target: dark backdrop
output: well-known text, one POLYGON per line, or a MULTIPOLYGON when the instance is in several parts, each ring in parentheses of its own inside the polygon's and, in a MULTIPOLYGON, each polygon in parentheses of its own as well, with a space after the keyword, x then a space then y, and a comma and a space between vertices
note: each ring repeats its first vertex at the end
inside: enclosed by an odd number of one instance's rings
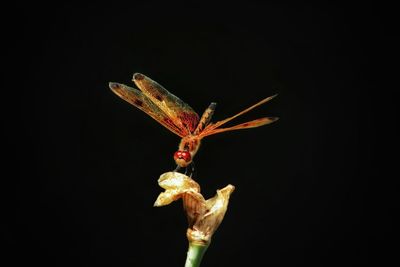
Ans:
POLYGON ((397 123, 391 116, 395 113, 394 87, 383 84, 389 76, 390 43, 384 38, 394 34, 383 25, 389 14, 375 6, 241 4, 219 7, 203 3, 196 6, 146 4, 114 5, 110 3, 74 6, 22 5, 3 11, 12 15, 2 23, 8 31, 3 42, 10 46, 5 52, 3 63, 11 74, 5 78, 5 91, 11 95, 2 101, 5 130, 4 147, 11 148, 6 154, 11 172, 4 172, 3 234, 7 248, 5 253, 15 264, 36 263, 45 266, 183 266, 187 247, 185 218, 180 201, 163 208, 152 208, 153 203, 161 190, 156 183, 159 175, 175 168, 172 156, 180 140, 152 119, 114 95, 108 88, 108 81, 130 84, 133 72, 140 72, 157 81, 189 104, 200 114, 212 101, 219 103, 213 121, 223 119, 268 96, 279 93, 277 98, 235 121, 240 122, 264 116, 280 116, 279 122, 259 128, 222 134, 205 139, 196 158, 196 177, 206 197, 214 196, 215 190, 230 183, 236 186, 225 218, 203 260, 203 266, 312 265, 352 265, 388 262, 395 250, 389 243, 393 234, 392 215, 394 208, 389 168, 395 161, 388 153, 388 139, 396 134, 389 128, 397 123))

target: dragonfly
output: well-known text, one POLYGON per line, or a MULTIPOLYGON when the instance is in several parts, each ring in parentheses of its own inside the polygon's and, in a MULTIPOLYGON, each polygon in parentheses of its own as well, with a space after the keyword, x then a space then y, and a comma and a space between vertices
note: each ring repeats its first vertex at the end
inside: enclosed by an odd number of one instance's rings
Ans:
POLYGON ((186 103, 179 98, 168 91, 159 84, 148 77, 140 73, 133 74, 133 81, 139 89, 133 88, 121 83, 111 82, 109 84, 110 89, 119 97, 146 113, 160 124, 181 138, 178 148, 173 157, 177 166, 176 170, 187 167, 192 164, 192 173, 194 169, 193 159, 199 149, 202 139, 208 136, 224 132, 257 127, 269 124, 277 120, 279 117, 264 117, 229 127, 223 128, 221 126, 234 119, 267 102, 274 98, 276 94, 264 99, 231 117, 214 123, 211 120, 217 104, 213 101, 204 112, 201 117, 186 103))

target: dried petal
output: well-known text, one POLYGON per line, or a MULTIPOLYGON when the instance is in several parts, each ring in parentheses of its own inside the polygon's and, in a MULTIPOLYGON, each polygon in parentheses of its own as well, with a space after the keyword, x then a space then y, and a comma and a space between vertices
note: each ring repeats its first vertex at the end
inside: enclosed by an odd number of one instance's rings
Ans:
POLYGON ((189 228, 191 228, 198 219, 201 216, 207 212, 206 202, 204 198, 200 193, 189 192, 184 194, 182 198, 183 202, 183 206, 187 216, 188 220, 189 228))
POLYGON ((180 190, 182 191, 189 190, 193 190, 197 192, 200 192, 200 188, 199 184, 189 177, 181 173, 177 172, 168 172, 161 175, 158 181, 160 187, 161 187, 167 190, 172 189, 180 190))
POLYGON ((183 193, 187 193, 189 192, 196 193, 200 192, 200 187, 194 180, 187 176, 183 174, 176 172, 168 172, 161 175, 158 181, 160 187, 166 189, 165 192, 161 193, 158 197, 154 205, 158 207, 170 204, 172 202, 181 198, 183 193))
POLYGON ((216 195, 212 198, 206 201, 207 212, 198 217, 191 230, 187 232, 188 239, 192 242, 198 242, 202 243, 206 242, 210 242, 213 234, 215 232, 222 221, 227 210, 229 199, 231 194, 235 188, 233 185, 227 185, 225 188, 218 190, 216 195))

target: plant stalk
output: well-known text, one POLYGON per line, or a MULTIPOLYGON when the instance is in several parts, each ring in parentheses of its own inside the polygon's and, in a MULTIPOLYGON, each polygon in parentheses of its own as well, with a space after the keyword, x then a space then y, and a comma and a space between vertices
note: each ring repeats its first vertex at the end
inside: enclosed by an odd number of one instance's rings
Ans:
POLYGON ((199 267, 204 254, 207 249, 209 244, 200 244, 196 242, 189 242, 189 246, 186 260, 185 267, 199 267))

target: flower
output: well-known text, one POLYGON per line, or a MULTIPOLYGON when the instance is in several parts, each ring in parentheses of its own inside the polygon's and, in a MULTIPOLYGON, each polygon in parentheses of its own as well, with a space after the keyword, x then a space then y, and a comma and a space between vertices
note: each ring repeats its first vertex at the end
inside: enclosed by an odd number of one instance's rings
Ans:
POLYGON ((160 194, 154 204, 154 206, 158 207, 170 204, 172 202, 182 198, 184 207, 188 220, 189 226, 187 230, 187 236, 190 243, 206 246, 208 246, 211 241, 212 236, 222 221, 227 210, 230 195, 234 191, 235 187, 232 185, 228 185, 222 189, 218 190, 216 195, 212 198, 205 200, 201 194, 199 184, 189 177, 181 173, 175 172, 168 172, 161 175, 158 181, 159 185, 166 190, 160 194))

